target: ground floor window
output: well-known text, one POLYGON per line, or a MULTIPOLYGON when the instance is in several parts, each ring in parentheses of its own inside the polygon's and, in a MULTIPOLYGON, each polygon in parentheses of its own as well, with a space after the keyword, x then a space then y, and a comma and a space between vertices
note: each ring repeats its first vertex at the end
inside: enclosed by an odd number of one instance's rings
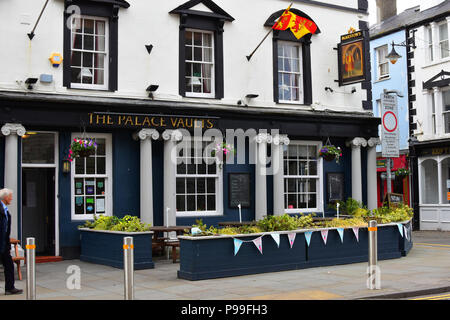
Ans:
POLYGON ((450 155, 424 159, 419 162, 419 172, 420 204, 450 204, 449 196, 450 194, 450 155))
POLYGON ((314 212, 323 210, 322 205, 322 160, 317 156, 322 143, 311 141, 291 141, 284 151, 284 181, 285 185, 284 192, 285 209, 287 213, 310 212, 314 212))
POLYGON ((87 134, 83 135, 77 134, 73 134, 71 139, 93 139, 97 144, 96 153, 87 157, 83 157, 75 158, 71 166, 72 213, 72 219, 79 220, 92 219, 94 214, 100 215, 104 214, 108 215, 112 215, 112 157, 111 134, 87 134))
POLYGON ((194 146, 194 141, 184 141, 179 146, 177 154, 176 185, 176 196, 177 216, 188 216, 217 215, 222 214, 222 172, 215 158, 211 155, 207 146, 212 142, 202 141, 197 141, 194 146))

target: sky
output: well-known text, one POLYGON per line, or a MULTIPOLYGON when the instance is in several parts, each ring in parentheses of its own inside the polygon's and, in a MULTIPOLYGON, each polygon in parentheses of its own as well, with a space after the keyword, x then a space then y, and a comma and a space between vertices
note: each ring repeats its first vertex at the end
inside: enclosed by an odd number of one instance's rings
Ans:
MULTIPOLYGON (((422 2, 428 0, 420 0, 422 1, 416 0, 397 0, 397 14, 401 13, 402 12, 406 9, 419 5, 422 2)), ((376 22, 376 0, 369 0, 369 25, 375 24, 376 22)))

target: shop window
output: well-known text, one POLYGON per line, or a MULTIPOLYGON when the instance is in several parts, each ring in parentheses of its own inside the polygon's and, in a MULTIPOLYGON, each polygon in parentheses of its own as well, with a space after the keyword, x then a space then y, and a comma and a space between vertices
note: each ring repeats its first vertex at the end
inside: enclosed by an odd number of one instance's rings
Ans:
POLYGON ((439 204, 438 179, 438 166, 437 161, 432 159, 428 159, 423 161, 419 167, 420 171, 421 179, 420 184, 421 194, 420 192, 421 200, 421 204, 439 204))
POLYGON ((111 134, 88 134, 86 137, 81 135, 72 135, 72 139, 76 138, 79 139, 93 139, 97 144, 96 153, 87 157, 83 157, 75 158, 71 166, 72 213, 72 220, 79 220, 92 219, 94 214, 99 215, 112 215, 112 165, 111 134))
POLYGON ((318 156, 318 152, 320 148, 320 142, 313 142, 291 141, 284 151, 284 184, 285 182, 284 195, 286 213, 312 212, 322 211, 322 160, 318 156))
POLYGON ((215 158, 211 156, 208 146, 211 143, 205 141, 194 143, 194 141, 183 141, 178 147, 177 158, 176 181, 176 197, 177 217, 188 216, 193 216, 216 215, 222 214, 222 172, 215 158))

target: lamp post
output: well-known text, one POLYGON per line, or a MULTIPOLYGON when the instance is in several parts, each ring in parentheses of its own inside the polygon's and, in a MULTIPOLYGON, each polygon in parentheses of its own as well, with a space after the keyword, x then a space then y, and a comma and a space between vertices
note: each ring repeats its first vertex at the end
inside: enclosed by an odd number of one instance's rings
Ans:
MULTIPOLYGON (((395 46, 410 48, 416 49, 415 43, 410 44, 405 41, 398 44, 395 44, 393 40, 391 46, 393 47, 392 48, 391 52, 386 56, 384 57, 387 59, 393 64, 395 64, 402 56, 395 51, 395 46)), ((417 30, 412 30, 413 33, 417 32, 415 31, 417 30)), ((412 39, 414 39, 414 34, 413 37, 412 39)))

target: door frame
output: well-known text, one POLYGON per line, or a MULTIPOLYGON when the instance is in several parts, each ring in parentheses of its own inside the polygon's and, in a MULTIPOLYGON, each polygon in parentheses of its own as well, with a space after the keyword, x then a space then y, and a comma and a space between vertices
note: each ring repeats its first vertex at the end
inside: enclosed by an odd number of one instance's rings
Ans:
MULTIPOLYGON (((54 153, 54 157, 55 161, 54 164, 26 164, 22 163, 22 156, 21 159, 21 169, 20 173, 22 178, 22 168, 54 168, 55 190, 54 194, 55 200, 54 204, 55 212, 55 219, 54 223, 55 227, 54 233, 55 237, 55 256, 59 256, 59 249, 60 251, 59 242, 59 205, 58 201, 59 191, 59 174, 58 176, 59 168, 59 133, 55 131, 44 131, 36 130, 33 132, 42 133, 49 133, 54 134, 54 146, 55 144, 54 153)), ((21 235, 23 235, 23 215, 21 214, 20 218, 21 226, 21 235)), ((21 151, 21 155, 23 155, 23 144, 22 142, 21 151)), ((20 191, 21 193, 21 197, 23 197, 22 191, 24 186, 22 186, 20 191)), ((22 212, 22 207, 20 211, 22 212)))

